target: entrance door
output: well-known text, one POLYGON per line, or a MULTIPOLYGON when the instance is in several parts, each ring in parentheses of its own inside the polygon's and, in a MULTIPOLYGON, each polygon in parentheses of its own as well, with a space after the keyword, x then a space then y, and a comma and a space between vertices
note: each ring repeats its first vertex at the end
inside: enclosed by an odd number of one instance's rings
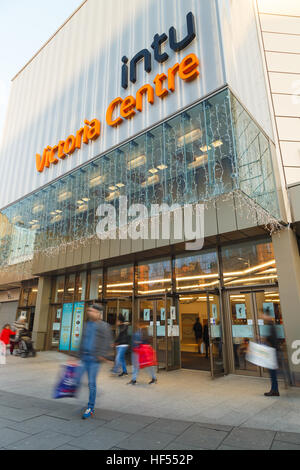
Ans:
POLYGON ((172 306, 172 300, 166 296, 158 298, 138 298, 138 319, 147 329, 150 343, 157 353, 158 365, 158 369, 163 369, 168 370, 175 369, 180 367, 179 352, 179 337, 178 310, 176 304, 172 306))
POLYGON ((119 314, 123 314, 125 321, 129 323, 129 334, 131 334, 132 318, 132 297, 123 297, 121 298, 109 299, 106 303, 105 316, 104 320, 108 322, 112 329, 113 335, 116 336, 117 334, 117 327, 116 325, 119 314))
POLYGON ((250 341, 261 343, 265 342, 265 339, 268 334, 268 327, 265 323, 263 316, 268 309, 274 321, 276 327, 278 340, 280 345, 282 359, 286 365, 285 359, 286 353, 286 346, 285 335, 281 311, 279 294, 277 288, 261 288, 263 289, 244 290, 236 291, 229 293, 230 310, 232 323, 232 334, 233 348, 234 366, 236 373, 240 373, 250 375, 262 376, 267 374, 267 371, 246 361, 246 353, 248 345, 250 341))
MULTIPOLYGON (((209 335, 209 344, 210 356, 211 372, 212 378, 223 376, 225 372, 224 366, 223 355, 223 329, 221 309, 220 296, 214 293, 207 293, 207 305, 209 328, 208 327, 209 335)), ((206 339, 205 331, 204 333, 204 339, 206 339)))

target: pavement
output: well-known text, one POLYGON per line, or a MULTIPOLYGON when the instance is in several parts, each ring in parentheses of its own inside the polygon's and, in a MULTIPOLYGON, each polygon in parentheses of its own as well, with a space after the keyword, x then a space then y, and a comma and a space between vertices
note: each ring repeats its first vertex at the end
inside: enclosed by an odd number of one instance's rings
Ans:
POLYGON ((300 390, 296 388, 285 389, 281 383, 281 397, 264 397, 263 393, 269 389, 269 380, 231 375, 213 381, 207 373, 185 370, 158 373, 158 384, 148 385, 149 378, 144 371, 140 373, 137 386, 126 385, 131 377, 110 377, 109 365, 104 365, 98 377, 98 391, 95 417, 86 421, 81 419, 81 414, 86 405, 88 391, 86 379, 77 398, 56 400, 50 398, 59 375, 61 366, 66 360, 66 356, 55 352, 41 352, 34 358, 7 357, 7 365, 0 366, 0 449, 17 450, 80 450, 115 450, 119 449, 134 450, 265 450, 300 450, 300 390))

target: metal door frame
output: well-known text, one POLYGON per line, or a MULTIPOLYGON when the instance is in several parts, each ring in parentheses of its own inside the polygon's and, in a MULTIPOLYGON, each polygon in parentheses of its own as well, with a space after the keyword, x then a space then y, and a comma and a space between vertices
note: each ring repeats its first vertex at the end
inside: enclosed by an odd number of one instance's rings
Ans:
POLYGON ((242 372, 236 369, 235 366, 233 347, 232 334, 232 317, 230 305, 230 295, 239 294, 250 294, 252 314, 253 320, 253 332, 254 336, 253 340, 257 342, 261 340, 259 331, 258 318, 258 310, 256 298, 255 294, 259 292, 267 292, 270 290, 275 291, 279 293, 278 285, 271 286, 251 286, 242 288, 234 289, 230 289, 226 290, 227 296, 227 301, 231 331, 231 348, 232 368, 233 372, 237 375, 244 375, 258 377, 265 377, 267 376, 263 371, 262 367, 257 366, 257 372, 253 371, 244 371, 242 372))
POLYGON ((218 377, 223 377, 225 374, 225 369, 224 346, 225 343, 224 338, 224 324, 223 317, 222 298, 218 289, 213 291, 206 291, 207 301, 207 317, 209 333, 210 362, 211 366, 211 378, 214 379, 218 377), (212 344, 211 325, 210 306, 210 302, 209 295, 213 295, 218 297, 219 307, 219 312, 221 328, 221 334, 222 354, 222 358, 224 370, 224 374, 216 374, 214 366, 214 360, 212 352, 212 344))

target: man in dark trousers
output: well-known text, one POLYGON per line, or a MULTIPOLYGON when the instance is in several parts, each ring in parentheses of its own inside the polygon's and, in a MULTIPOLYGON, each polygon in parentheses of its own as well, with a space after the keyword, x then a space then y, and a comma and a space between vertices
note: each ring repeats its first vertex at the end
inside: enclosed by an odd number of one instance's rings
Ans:
MULTIPOLYGON (((266 342, 268 346, 275 349, 277 361, 278 361, 278 351, 279 347, 276 329, 269 308, 267 308, 263 317, 265 321, 269 328, 269 332, 266 338, 266 342)), ((270 392, 264 393, 265 396, 280 396, 279 391, 277 377, 277 369, 269 369, 270 376, 271 380, 271 388, 270 392)))
POLYGON ((198 344, 198 353, 200 353, 200 342, 202 338, 202 327, 201 323, 199 319, 199 317, 197 317, 195 324, 194 323, 193 328, 195 336, 196 343, 198 344))
POLYGON ((82 418, 86 419, 94 415, 96 396, 96 386, 97 378, 102 362, 108 361, 107 356, 108 355, 113 342, 113 340, 110 326, 105 322, 103 320, 103 307, 97 304, 95 304, 87 309, 88 320, 84 325, 81 343, 79 351, 79 356, 81 360, 81 364, 78 374, 78 385, 84 373, 87 372, 88 376, 89 396, 89 400, 87 408, 82 418))

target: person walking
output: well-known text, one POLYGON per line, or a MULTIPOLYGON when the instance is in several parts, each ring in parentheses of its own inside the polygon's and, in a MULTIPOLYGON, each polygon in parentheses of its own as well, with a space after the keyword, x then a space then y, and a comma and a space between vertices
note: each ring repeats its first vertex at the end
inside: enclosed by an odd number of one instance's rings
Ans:
POLYGON ((125 355, 127 350, 129 346, 128 325, 125 321, 124 315, 120 314, 119 313, 117 325, 119 328, 119 332, 118 336, 115 341, 116 352, 115 365, 112 371, 114 374, 118 374, 119 377, 121 377, 128 374, 126 364, 125 355), (120 373, 120 369, 123 371, 120 373))
POLYGON ((12 331, 10 327, 10 324, 5 324, 0 334, 0 341, 2 341, 5 345, 6 348, 10 343, 10 353, 12 356, 14 347, 14 342, 12 342, 10 337, 16 335, 16 332, 12 331))
MULTIPOLYGON (((145 325, 144 327, 141 322, 137 322, 136 329, 132 336, 132 380, 127 384, 135 385, 137 382, 137 377, 140 369, 139 364, 139 352, 138 350, 141 344, 149 344, 149 339, 145 325)), ((147 371, 150 376, 151 380, 149 384, 157 383, 157 380, 155 372, 155 366, 150 366, 152 367, 147 367, 147 371)))
POLYGON ((112 345, 113 340, 110 326, 105 322, 103 320, 103 306, 94 303, 87 311, 88 319, 84 325, 81 342, 79 350, 79 357, 81 362, 79 368, 77 378, 78 387, 84 373, 87 372, 88 377, 89 397, 87 408, 82 417, 84 419, 92 417, 95 412, 95 407, 97 388, 96 386, 97 378, 101 366, 104 361, 109 362, 107 356, 112 345))
POLYGON ((200 355, 200 342, 202 338, 202 326, 199 318, 198 316, 195 323, 193 326, 194 333, 195 335, 195 339, 198 346, 198 352, 200 355))
POLYGON ((203 340, 205 344, 206 353, 205 358, 208 359, 209 343, 209 333, 208 324, 207 320, 204 320, 203 336, 203 340))
MULTIPOLYGON (((277 363, 278 361, 278 356, 279 344, 276 330, 269 308, 267 308, 263 316, 263 318, 268 326, 269 333, 266 338, 266 342, 268 346, 275 349, 276 353, 277 363)), ((277 378, 277 369, 269 369, 270 376, 271 382, 271 390, 263 394, 266 396, 280 396, 277 378)))

